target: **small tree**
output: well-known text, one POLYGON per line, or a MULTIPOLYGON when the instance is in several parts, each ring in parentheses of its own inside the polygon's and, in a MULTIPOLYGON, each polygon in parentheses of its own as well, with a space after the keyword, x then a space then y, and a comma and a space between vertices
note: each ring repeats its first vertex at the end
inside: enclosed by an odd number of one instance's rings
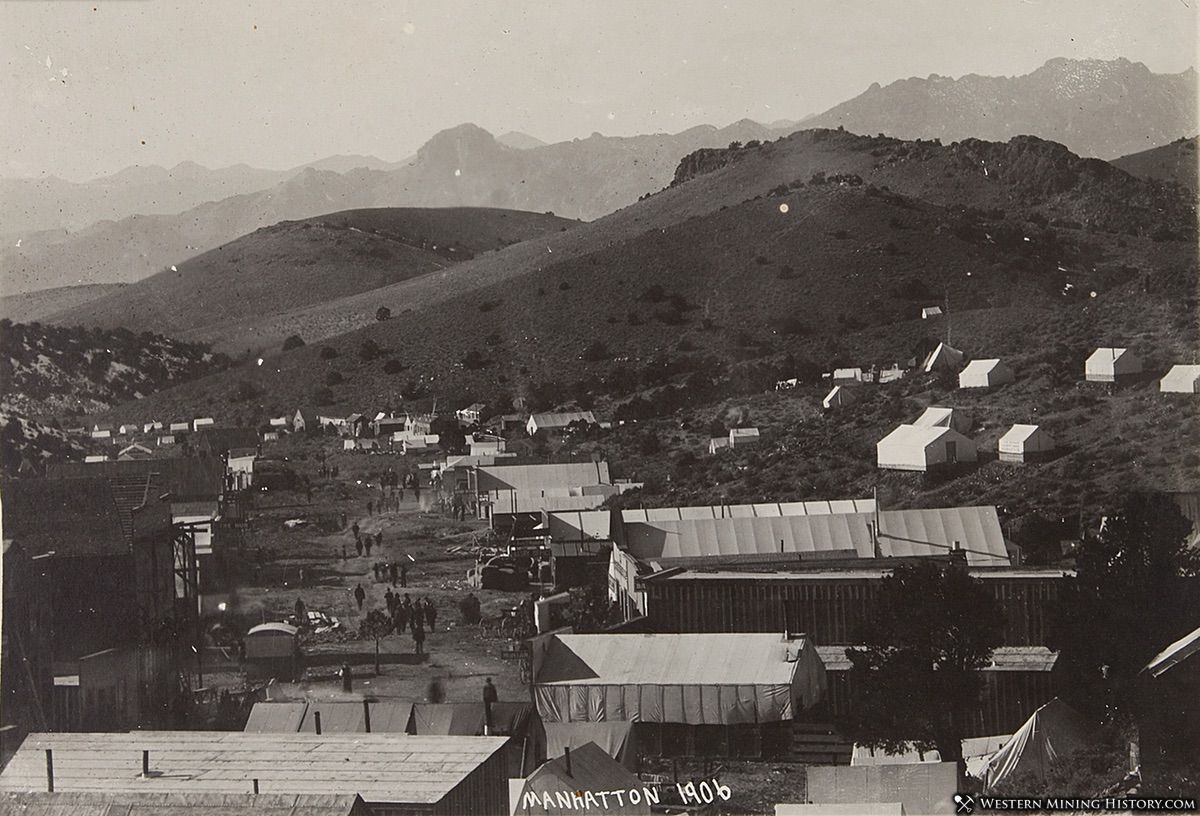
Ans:
POLYGON ((462 362, 463 366, 469 370, 476 370, 487 366, 487 361, 477 349, 471 349, 465 355, 462 362))
POLYGON ((397 374, 403 371, 405 367, 400 361, 393 358, 385 362, 383 369, 386 374, 397 374))
POLYGON ((380 306, 375 313, 376 320, 382 322, 391 319, 392 315, 391 310, 385 306, 380 306))
POLYGON ((860 701, 849 719, 849 736, 856 742, 895 754, 905 749, 908 742, 921 752, 937 747, 944 761, 961 760, 966 713, 977 701, 983 687, 979 670, 988 665, 993 649, 1001 642, 1003 617, 992 594, 962 566, 925 562, 899 565, 883 581, 862 631, 862 647, 845 650, 852 664, 852 680, 860 692, 860 701))
POLYGON ((394 626, 392 618, 382 611, 377 609, 369 612, 360 624, 360 637, 373 639, 375 644, 375 674, 380 675, 380 640, 392 633, 394 626))
POLYGON ((336 359, 339 356, 337 350, 328 346, 323 346, 320 352, 321 359, 326 360, 336 359))
POLYGON ((282 348, 283 351, 288 351, 302 347, 306 344, 299 335, 294 334, 285 339, 282 348))
POLYGON ((384 352, 374 340, 368 339, 361 343, 359 351, 359 356, 363 361, 370 362, 379 357, 384 352))

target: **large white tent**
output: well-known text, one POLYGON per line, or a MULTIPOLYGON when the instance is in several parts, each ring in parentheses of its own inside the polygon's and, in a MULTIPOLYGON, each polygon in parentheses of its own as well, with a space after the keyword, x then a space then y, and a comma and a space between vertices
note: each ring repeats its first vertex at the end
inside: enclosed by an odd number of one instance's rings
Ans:
POLYGON ((1014 381, 1014 374, 1011 368, 998 359, 983 359, 971 361, 959 375, 959 387, 964 389, 975 388, 989 388, 1014 381))
POLYGON ((795 714, 820 702, 827 688, 824 666, 810 638, 801 635, 786 639, 778 634, 564 634, 551 637, 535 656, 535 699, 543 722, 592 722, 618 720, 696 725, 788 722, 795 714))
POLYGON ((990 790, 1005 780, 1026 778, 1043 779, 1055 761, 1072 752, 1092 744, 1097 730, 1076 711, 1055 697, 1036 710, 1005 745, 991 757, 983 770, 984 781, 990 790))
POLYGON ((1160 381, 1160 392, 1167 393, 1184 393, 1191 394, 1200 393, 1200 365, 1174 365, 1160 381))
POLYGON ((935 371, 942 371, 957 370, 965 356, 963 352, 944 343, 940 343, 925 359, 922 368, 925 373, 931 373, 935 371))
POLYGON ((1103 347, 1095 350, 1087 360, 1085 366, 1085 380, 1093 382, 1115 382, 1121 378, 1141 374, 1143 367, 1141 359, 1129 349, 1123 348, 1103 347))
POLYGON ((976 461, 977 451, 975 442, 949 427, 921 427, 914 425, 901 425, 877 443, 877 466, 882 469, 925 471, 941 466, 976 461))

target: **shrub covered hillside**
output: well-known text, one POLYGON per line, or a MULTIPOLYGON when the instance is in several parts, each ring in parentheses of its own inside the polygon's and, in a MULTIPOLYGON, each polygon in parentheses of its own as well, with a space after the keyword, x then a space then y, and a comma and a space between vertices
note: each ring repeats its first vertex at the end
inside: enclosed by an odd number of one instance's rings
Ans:
POLYGON ((78 458, 85 453, 84 447, 79 441, 68 436, 61 429, 42 424, 0 408, 0 467, 6 475, 39 475, 45 462, 52 460, 59 461, 78 458))
POLYGON ((97 411, 125 402, 140 399, 168 387, 227 367, 231 363, 226 355, 213 353, 204 345, 184 343, 151 333, 136 334, 124 329, 109 330, 53 327, 38 323, 22 324, 0 319, 0 408, 32 417, 59 416, 97 411))

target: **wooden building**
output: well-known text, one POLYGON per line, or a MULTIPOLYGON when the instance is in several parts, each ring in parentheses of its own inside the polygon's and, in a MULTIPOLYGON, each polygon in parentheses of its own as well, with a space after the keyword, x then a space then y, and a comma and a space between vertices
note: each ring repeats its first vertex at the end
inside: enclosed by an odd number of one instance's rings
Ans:
POLYGON ((50 725, 51 702, 53 683, 51 637, 52 624, 51 607, 40 600, 50 595, 45 577, 25 546, 6 538, 3 542, 2 592, 3 611, 0 620, 0 725, 5 728, 0 754, 0 763, 5 757, 3 749, 13 748, 30 731, 46 730, 50 725))
POLYGON ((167 794, 248 794, 257 789, 262 795, 359 795, 376 816, 493 816, 507 813, 508 795, 503 752, 505 737, 412 736, 392 734, 256 734, 212 731, 152 732, 29 735, 0 775, 0 794, 47 791, 49 771, 53 773, 53 791, 167 794))
MULTIPOLYGON (((648 624, 656 632, 806 632, 821 646, 857 644, 858 633, 869 612, 882 579, 891 572, 886 558, 841 566, 772 569, 749 565, 712 569, 670 569, 639 580, 646 593, 648 624)), ((1050 614, 1065 579, 1072 573, 1057 569, 974 567, 970 572, 992 592, 1005 616, 1003 644, 1011 646, 1038 646, 1047 643, 1050 614)))

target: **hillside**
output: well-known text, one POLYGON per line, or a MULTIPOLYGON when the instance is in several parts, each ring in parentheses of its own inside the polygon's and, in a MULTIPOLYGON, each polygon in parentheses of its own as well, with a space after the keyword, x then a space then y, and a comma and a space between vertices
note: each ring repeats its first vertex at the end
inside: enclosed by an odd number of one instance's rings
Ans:
POLYGON ((198 345, 183 343, 158 335, 134 333, 124 329, 112 331, 58 328, 39 324, 27 325, 1 320, 0 325, 0 409, 29 417, 64 416, 99 411, 124 402, 142 399, 157 391, 229 366, 229 359, 198 345))
POLYGON ((47 461, 61 461, 79 458, 85 454, 85 447, 80 440, 70 437, 59 428, 49 426, 0 408, 0 469, 7 474, 17 474, 22 466, 32 466, 37 473, 47 461))
POLYGON ((134 282, 270 224, 353 208, 478 206, 555 213, 566 218, 595 218, 636 201, 640 195, 667 185, 680 157, 702 147, 722 147, 732 142, 779 135, 783 133, 746 120, 721 129, 703 125, 680 133, 625 137, 593 137, 526 149, 506 146, 475 125, 461 125, 433 136, 412 159, 397 165, 360 167, 355 159, 307 168, 263 189, 208 202, 174 214, 136 214, 75 229, 58 229, 26 234, 0 245, 0 268, 5 270, 5 292, 12 293, 84 283, 134 282))
POLYGON ((259 230, 146 279, 122 288, 118 293, 62 311, 46 319, 55 324, 166 331, 181 337, 221 321, 252 317, 257 320, 284 311, 368 291, 437 270, 516 243, 574 226, 574 222, 544 214, 477 208, 423 209, 394 208, 346 211, 298 221, 286 221, 259 230))
POLYGON ((1199 190, 1198 177, 1200 173, 1200 156, 1197 152, 1197 143, 1200 137, 1194 136, 1190 138, 1183 137, 1167 144, 1137 153, 1121 157, 1112 161, 1113 165, 1139 178, 1178 183, 1193 191, 1199 190))
POLYGON ((61 287, 5 296, 0 297, 0 319, 8 319, 14 322, 27 322, 40 321, 55 313, 70 309, 120 291, 126 285, 122 284, 95 284, 91 285, 61 287))
MULTIPOLYGON (((703 151, 684 158, 672 186, 610 216, 534 242, 514 246, 453 268, 369 292, 269 317, 220 323, 191 336, 228 349, 271 348, 293 333, 311 342, 369 325, 381 304, 397 315, 407 310, 417 312, 466 293, 631 241, 642 236, 764 196, 855 185, 956 210, 966 209, 976 221, 1004 221, 989 239, 976 229, 976 238, 1001 245, 1019 243, 1031 233, 1017 234, 1028 216, 1031 229, 1057 225, 1069 235, 1078 230, 1113 230, 1123 234, 1185 239, 1194 233, 1194 205, 1186 196, 1134 178, 1098 160, 1081 160, 1060 146, 1025 136, 1002 144, 971 141, 950 145, 859 136, 840 131, 803 131, 774 142, 703 151)), ((803 257, 792 266, 804 266, 803 257)))
POLYGON ((1114 395, 1079 386, 1084 358, 1098 344, 1130 345, 1144 354, 1152 376, 1194 353, 1196 293, 1195 216, 1187 197, 1037 139, 935 145, 812 130, 776 142, 691 157, 682 163, 675 185, 604 219, 370 293, 371 304, 395 303, 397 317, 181 386, 121 408, 132 419, 210 411, 231 422, 257 423, 300 404, 339 414, 436 397, 442 405, 484 401, 495 411, 577 405, 636 423, 570 447, 603 451, 649 485, 639 502, 864 495, 881 485, 891 505, 994 500, 1009 514, 1066 512, 1080 494, 1099 504, 1127 486, 1196 488, 1197 468, 1161 453, 1195 435, 1197 412, 1190 402, 1159 397, 1151 381, 1114 395), (1044 420, 1065 443, 1064 457, 1019 472, 991 463, 951 481, 874 471, 873 446, 889 430, 935 399, 975 410, 985 448, 1006 422, 1044 420), (798 377, 809 384, 837 365, 910 365, 950 330, 955 344, 974 357, 1002 356, 1018 370, 1018 383, 984 395, 961 395, 943 378, 916 376, 867 391, 859 407, 822 420, 817 385, 789 393, 767 393, 778 378, 798 377), (740 421, 760 424, 771 442, 754 455, 702 460, 708 436, 740 421), (918 319, 921 306, 949 302, 951 325, 918 319))
POLYGON ((1055 58, 1027 75, 1012 77, 969 75, 956 79, 934 75, 900 80, 882 87, 877 83, 860 95, 804 122, 806 127, 844 128, 859 133, 882 133, 899 138, 957 140, 974 138, 1000 142, 1017 135, 1030 134, 1063 144, 1078 155, 1111 159, 1196 133, 1197 125, 1197 78, 1194 68, 1175 75, 1154 74, 1143 64, 1121 59, 1106 61, 1055 58))

